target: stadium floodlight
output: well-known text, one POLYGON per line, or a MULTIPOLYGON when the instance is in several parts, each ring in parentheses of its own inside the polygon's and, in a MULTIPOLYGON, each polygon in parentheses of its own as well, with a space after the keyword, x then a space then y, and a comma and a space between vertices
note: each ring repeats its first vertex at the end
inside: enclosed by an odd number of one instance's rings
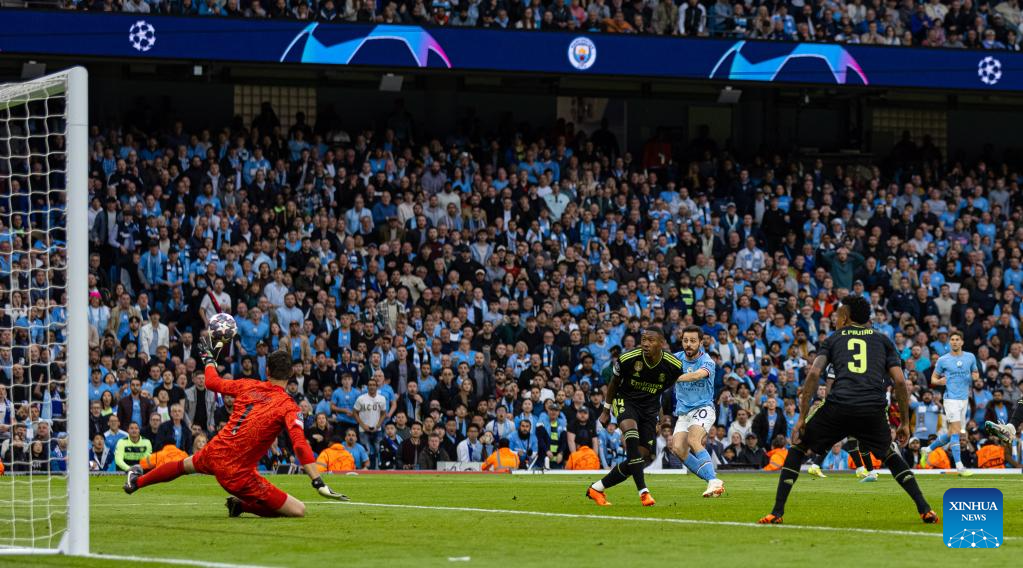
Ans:
MULTIPOLYGON (((26 401, 41 411, 35 423, 49 422, 58 431, 67 431, 67 439, 48 443, 45 458, 23 453, 20 438, 17 450, 2 459, 5 472, 0 483, 0 554, 89 554, 88 490, 88 317, 87 313, 88 273, 88 77, 85 68, 79 67, 25 82, 0 85, 0 194, 7 194, 9 210, 0 212, 0 222, 8 226, 17 215, 22 229, 4 232, 7 238, 0 241, 0 251, 9 246, 12 256, 34 255, 31 279, 13 266, 0 274, 0 290, 10 293, 27 293, 34 303, 44 301, 46 318, 10 319, 10 337, 30 337, 28 344, 12 346, 13 339, 0 344, 0 349, 17 349, 24 358, 28 386, 10 394, 11 398, 27 396, 26 401), (16 288, 10 285, 20 279, 22 283, 16 288), (58 465, 65 461, 66 472, 58 465)), ((3 419, 8 428, 4 449, 15 442, 10 439, 16 419, 9 411, 3 419)))

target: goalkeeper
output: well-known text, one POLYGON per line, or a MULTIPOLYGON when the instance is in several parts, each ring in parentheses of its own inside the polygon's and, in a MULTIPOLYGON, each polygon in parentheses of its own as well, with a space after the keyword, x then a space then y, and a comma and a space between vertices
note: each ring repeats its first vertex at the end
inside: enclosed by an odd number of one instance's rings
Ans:
POLYGON ((201 450, 192 457, 165 463, 143 475, 140 468, 133 468, 128 474, 124 489, 129 494, 149 485, 171 481, 185 474, 199 473, 215 476, 220 485, 231 495, 226 503, 230 517, 236 517, 245 512, 264 517, 302 517, 305 513, 305 504, 277 488, 257 473, 256 467, 283 428, 287 430, 297 457, 307 475, 312 479, 312 486, 324 497, 346 501, 347 497, 334 491, 326 485, 316 467, 313 453, 305 437, 299 408, 283 388, 292 374, 292 359, 285 351, 274 352, 267 357, 268 382, 247 379, 225 380, 218 375, 215 355, 208 338, 204 336, 198 342, 199 353, 205 368, 206 388, 235 398, 234 411, 225 427, 201 450))

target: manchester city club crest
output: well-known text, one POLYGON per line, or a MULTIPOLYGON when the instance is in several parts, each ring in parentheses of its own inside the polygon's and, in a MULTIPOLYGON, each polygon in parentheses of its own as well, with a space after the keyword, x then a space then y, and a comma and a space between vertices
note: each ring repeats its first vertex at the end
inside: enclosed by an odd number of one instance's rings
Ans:
POLYGON ((957 367, 961 367, 963 366, 963 362, 961 361, 957 361, 956 363, 957 367))
POLYGON ((586 70, 593 66, 596 60, 597 55, 597 51, 595 43, 587 37, 576 37, 570 44, 568 50, 568 58, 570 63, 575 69, 582 70, 586 70))

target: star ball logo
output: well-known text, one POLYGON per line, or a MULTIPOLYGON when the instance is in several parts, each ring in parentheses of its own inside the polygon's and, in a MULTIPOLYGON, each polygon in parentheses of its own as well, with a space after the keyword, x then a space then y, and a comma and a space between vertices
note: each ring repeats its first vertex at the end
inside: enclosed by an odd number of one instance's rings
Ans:
POLYGON ((987 85, 994 85, 998 83, 1002 76, 1002 65, 999 60, 991 56, 987 56, 980 60, 977 73, 980 80, 987 85))
POLYGON ((1003 541, 1003 497, 1001 491, 994 489, 979 488, 975 489, 954 488, 945 491, 944 498, 943 539, 946 548, 1000 548, 1003 541))
POLYGON ((134 49, 141 52, 146 52, 153 48, 156 42, 156 31, 154 27, 144 20, 139 20, 132 25, 129 30, 129 42, 134 49))
POLYGON ((572 66, 579 70, 586 70, 593 66, 596 60, 597 54, 596 46, 593 41, 586 37, 578 37, 571 42, 568 49, 568 58, 572 66))

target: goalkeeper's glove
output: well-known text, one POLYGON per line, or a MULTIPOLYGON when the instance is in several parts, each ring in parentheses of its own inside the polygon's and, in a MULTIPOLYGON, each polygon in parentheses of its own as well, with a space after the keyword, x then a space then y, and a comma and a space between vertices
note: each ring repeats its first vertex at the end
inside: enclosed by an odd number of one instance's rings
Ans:
POLYGON ((350 499, 345 495, 334 491, 325 483, 321 477, 312 480, 312 486, 320 495, 324 497, 341 501, 349 501, 350 499))
POLYGON ((217 366, 216 355, 210 342, 210 339, 206 336, 201 336, 197 343, 197 348, 204 367, 212 365, 217 366))

